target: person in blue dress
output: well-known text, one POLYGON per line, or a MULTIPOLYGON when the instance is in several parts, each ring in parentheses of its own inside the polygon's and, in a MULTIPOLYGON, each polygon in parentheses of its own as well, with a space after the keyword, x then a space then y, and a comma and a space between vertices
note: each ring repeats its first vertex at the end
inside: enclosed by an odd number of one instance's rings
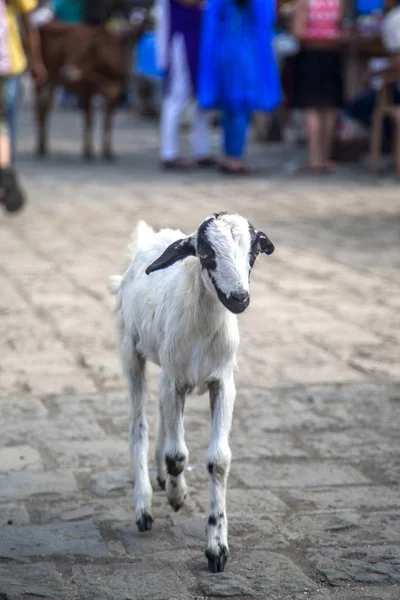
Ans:
POLYGON ((221 162, 222 171, 229 173, 247 173, 248 169, 244 162, 244 155, 247 135, 253 111, 272 111, 281 102, 281 89, 279 73, 272 45, 275 10, 274 0, 208 0, 203 15, 197 85, 197 96, 199 105, 204 109, 216 109, 222 111, 223 139, 223 150, 224 156, 221 162))

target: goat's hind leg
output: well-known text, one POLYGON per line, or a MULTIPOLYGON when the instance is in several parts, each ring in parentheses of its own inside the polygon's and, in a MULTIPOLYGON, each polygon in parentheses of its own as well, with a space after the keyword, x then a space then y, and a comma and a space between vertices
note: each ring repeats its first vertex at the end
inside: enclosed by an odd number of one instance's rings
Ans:
POLYGON ((162 405, 166 434, 165 459, 167 474, 166 489, 168 500, 173 509, 177 511, 181 508, 185 500, 187 493, 187 488, 184 475, 184 470, 188 462, 188 449, 185 443, 184 435, 183 416, 186 392, 177 390, 174 382, 170 380, 166 374, 162 373, 161 381, 160 400, 162 405))
POLYGON ((152 497, 152 490, 148 470, 148 426, 144 408, 147 392, 145 381, 145 360, 136 351, 131 340, 124 339, 123 351, 124 363, 132 405, 130 432, 130 441, 135 482, 134 489, 134 501, 136 524, 140 532, 151 530, 153 520, 151 507, 152 497))

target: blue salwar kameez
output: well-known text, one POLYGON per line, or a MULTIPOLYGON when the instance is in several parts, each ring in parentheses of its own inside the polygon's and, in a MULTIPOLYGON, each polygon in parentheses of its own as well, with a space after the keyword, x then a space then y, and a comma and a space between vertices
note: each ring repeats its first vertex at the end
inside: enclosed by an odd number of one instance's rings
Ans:
POLYGON ((271 0, 248 0, 242 4, 235 0, 208 0, 203 16, 197 85, 197 97, 200 106, 205 109, 217 109, 223 111, 224 151, 227 156, 240 158, 243 154, 252 111, 272 111, 281 102, 281 89, 279 73, 272 46, 273 28, 275 21, 275 3, 271 0))

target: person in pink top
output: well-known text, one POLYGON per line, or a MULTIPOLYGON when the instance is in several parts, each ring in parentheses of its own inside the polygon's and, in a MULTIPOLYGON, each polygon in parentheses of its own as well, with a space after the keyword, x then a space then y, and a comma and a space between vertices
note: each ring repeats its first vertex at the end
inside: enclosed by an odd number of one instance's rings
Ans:
POLYGON ((336 112, 343 104, 342 59, 339 44, 341 33, 341 24, 343 13, 341 0, 298 0, 295 10, 293 24, 293 33, 300 42, 301 48, 294 61, 293 70, 293 107, 305 110, 309 159, 304 169, 312 172, 329 172, 335 169, 334 163, 330 160, 336 121, 336 112))

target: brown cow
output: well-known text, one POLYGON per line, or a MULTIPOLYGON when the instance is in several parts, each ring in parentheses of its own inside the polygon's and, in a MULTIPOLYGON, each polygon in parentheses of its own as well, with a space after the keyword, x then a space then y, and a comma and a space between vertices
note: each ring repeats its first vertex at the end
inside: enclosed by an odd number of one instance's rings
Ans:
MULTIPOLYGON (((36 89, 36 114, 38 130, 37 154, 41 156, 47 155, 47 122, 52 103, 55 86, 62 86, 80 97, 85 120, 83 148, 83 156, 88 159, 93 157, 92 136, 93 115, 92 102, 94 95, 100 95, 104 100, 103 157, 110 161, 113 157, 111 142, 111 130, 113 116, 128 76, 127 58, 123 51, 119 37, 102 27, 66 24, 54 20, 39 28, 43 60, 48 73, 47 81, 36 89)), ((137 39, 146 27, 146 23, 131 25, 128 34, 137 39)))

